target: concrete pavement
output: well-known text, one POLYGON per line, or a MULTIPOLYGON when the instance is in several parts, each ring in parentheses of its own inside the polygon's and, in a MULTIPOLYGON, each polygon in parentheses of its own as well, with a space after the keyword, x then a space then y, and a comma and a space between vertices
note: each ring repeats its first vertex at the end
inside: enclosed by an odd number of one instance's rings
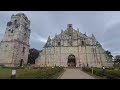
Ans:
POLYGON ((62 77, 61 75, 59 79, 97 79, 93 77, 84 72, 79 69, 73 68, 66 68, 64 74, 63 72, 62 77))

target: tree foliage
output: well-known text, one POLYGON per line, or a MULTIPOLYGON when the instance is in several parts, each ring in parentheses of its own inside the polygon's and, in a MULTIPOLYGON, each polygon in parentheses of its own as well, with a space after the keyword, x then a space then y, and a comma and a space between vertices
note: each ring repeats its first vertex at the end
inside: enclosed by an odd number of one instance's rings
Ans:
POLYGON ((106 55, 110 58, 114 57, 113 56, 110 51, 106 50, 108 51, 105 51, 106 55))
POLYGON ((116 63, 120 63, 120 55, 116 55, 114 61, 116 63))
POLYGON ((33 64, 35 64, 36 57, 37 59, 39 55, 39 51, 37 49, 33 48, 32 48, 30 49, 29 49, 28 62, 28 63, 33 64))

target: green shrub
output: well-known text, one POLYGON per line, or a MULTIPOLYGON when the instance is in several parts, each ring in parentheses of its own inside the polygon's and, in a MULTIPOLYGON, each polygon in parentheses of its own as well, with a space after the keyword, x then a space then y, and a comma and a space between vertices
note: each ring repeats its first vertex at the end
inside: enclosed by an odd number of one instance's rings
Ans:
POLYGON ((19 73, 18 77, 17 75, 17 78, 22 79, 49 79, 54 75, 62 71, 63 69, 64 68, 57 67, 53 68, 49 68, 35 69, 29 69, 28 71, 28 68, 25 72, 25 70, 21 72, 23 73, 19 73))
MULTIPOLYGON (((101 68, 95 68, 94 66, 93 70, 93 74, 100 76, 104 76, 102 74, 103 72, 101 68)), ((83 67, 82 70, 88 72, 92 73, 92 68, 87 67, 83 67)))
POLYGON ((91 72, 93 70, 91 68, 87 67, 83 67, 82 70, 84 71, 91 72))
POLYGON ((103 77, 103 69, 101 68, 95 68, 94 67, 93 72, 95 75, 103 77))
POLYGON ((107 73, 115 77, 120 77, 120 70, 106 70, 107 73))

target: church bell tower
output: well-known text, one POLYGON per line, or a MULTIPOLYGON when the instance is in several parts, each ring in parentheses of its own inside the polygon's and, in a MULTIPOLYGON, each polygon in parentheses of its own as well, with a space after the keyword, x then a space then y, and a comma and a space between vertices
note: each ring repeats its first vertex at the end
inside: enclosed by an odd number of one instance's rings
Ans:
POLYGON ((22 66, 26 64, 27 64, 27 62, 29 51, 29 40, 31 31, 30 28, 30 22, 27 17, 24 13, 19 13, 15 15, 13 15, 12 14, 11 19, 7 24, 7 25, 6 29, 5 34, 1 42, 0 43, 0 64, 3 65, 7 66, 11 66, 11 67, 16 65, 17 66, 22 66))

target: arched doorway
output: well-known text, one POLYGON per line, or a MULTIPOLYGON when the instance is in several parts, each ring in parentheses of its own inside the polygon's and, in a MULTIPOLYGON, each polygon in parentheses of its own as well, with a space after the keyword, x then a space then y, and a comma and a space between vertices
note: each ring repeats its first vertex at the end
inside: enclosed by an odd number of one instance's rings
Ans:
POLYGON ((67 61, 68 67, 76 67, 76 62, 75 55, 71 54, 68 56, 68 63, 67 61))
POLYGON ((23 65, 23 61, 24 62, 22 58, 20 61, 20 67, 24 66, 23 65))

